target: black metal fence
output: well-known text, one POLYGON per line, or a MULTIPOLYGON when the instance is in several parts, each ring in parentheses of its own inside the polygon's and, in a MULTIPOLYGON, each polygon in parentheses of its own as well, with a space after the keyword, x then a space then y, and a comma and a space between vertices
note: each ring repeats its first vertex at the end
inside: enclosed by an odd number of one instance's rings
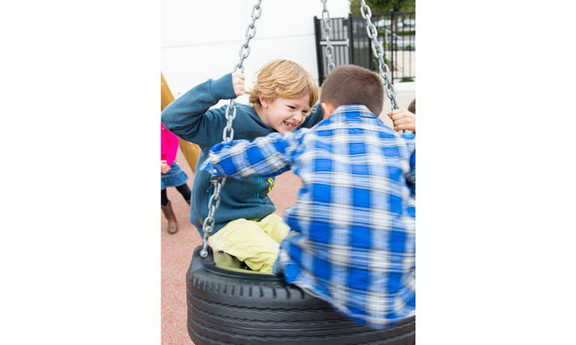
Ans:
MULTIPOLYGON (((391 71, 392 82, 397 81, 415 81, 415 46, 416 24, 414 12, 389 12, 380 14, 373 14, 371 20, 378 30, 378 38, 384 49, 384 58, 391 71)), ((366 21, 360 16, 351 15, 346 18, 330 18, 331 33, 330 40, 333 47, 333 56, 335 65, 350 64, 358 65, 376 71, 379 63, 372 53, 370 38, 366 30, 366 21)), ((325 49, 324 24, 321 18, 314 17, 319 80, 321 84, 327 75, 327 59, 325 55, 325 49)))

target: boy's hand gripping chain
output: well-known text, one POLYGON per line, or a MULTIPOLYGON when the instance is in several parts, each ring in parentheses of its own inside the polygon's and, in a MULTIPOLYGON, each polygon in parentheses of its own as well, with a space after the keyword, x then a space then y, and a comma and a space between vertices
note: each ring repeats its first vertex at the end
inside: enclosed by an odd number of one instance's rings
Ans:
MULTIPOLYGON (((209 200, 208 205, 208 214, 203 223, 203 245, 200 254, 203 258, 207 257, 208 253, 207 249, 208 239, 214 228, 215 220, 214 215, 221 201, 220 196, 221 190, 225 183, 227 177, 212 177, 212 183, 214 186, 214 191, 209 200)), ((245 35, 246 39, 241 48, 239 54, 240 58, 239 62, 234 68, 233 72, 239 71, 243 74, 244 70, 243 62, 250 55, 250 42, 256 33, 255 21, 261 16, 262 11, 260 5, 263 0, 258 0, 257 4, 253 7, 251 16, 252 20, 246 30, 245 35)), ((234 118, 235 119, 237 110, 232 98, 226 110, 225 116, 227 120, 227 124, 223 131, 223 142, 229 142, 233 140, 234 132, 232 126, 234 118)))

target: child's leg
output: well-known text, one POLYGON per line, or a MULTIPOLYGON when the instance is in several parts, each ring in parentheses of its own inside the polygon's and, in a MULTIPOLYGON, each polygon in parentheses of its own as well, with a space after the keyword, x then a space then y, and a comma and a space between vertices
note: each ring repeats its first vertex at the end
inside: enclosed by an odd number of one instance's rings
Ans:
POLYGON ((162 189, 164 190, 161 190, 161 206, 165 206, 167 205, 169 200, 168 201, 166 189, 162 189))
POLYGON ((229 223, 215 234, 209 237, 209 242, 213 249, 225 252, 233 256, 246 263, 250 269, 264 273, 271 273, 273 265, 278 255, 279 248, 279 244, 263 231, 257 222, 244 219, 238 219, 229 223))
POLYGON ((176 187, 176 188, 178 191, 183 197, 188 204, 190 204, 191 195, 191 191, 187 184, 185 183, 181 185, 176 187))
POLYGON ((259 225, 265 233, 272 238, 275 242, 280 243, 287 235, 289 231, 288 225, 284 222, 282 218, 276 214, 273 213, 262 219, 259 223, 259 225))
POLYGON ((161 192, 161 207, 162 211, 166 218, 168 222, 168 233, 173 234, 178 231, 178 226, 177 222, 176 217, 173 211, 172 206, 167 196, 166 189, 162 189, 161 192))

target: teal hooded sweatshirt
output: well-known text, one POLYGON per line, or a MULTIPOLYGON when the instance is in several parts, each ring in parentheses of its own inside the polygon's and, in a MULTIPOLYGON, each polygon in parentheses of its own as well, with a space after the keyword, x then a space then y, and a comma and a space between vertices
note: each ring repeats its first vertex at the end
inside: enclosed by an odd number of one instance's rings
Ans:
MULTIPOLYGON (((212 146, 221 142, 226 122, 225 112, 228 105, 212 109, 220 100, 235 98, 232 81, 232 74, 228 74, 217 80, 211 79, 193 88, 168 105, 163 111, 161 121, 167 129, 182 139, 197 144, 201 149, 197 165, 198 167, 205 161, 212 146)), ((218 231, 230 221, 241 218, 258 220, 267 216, 275 211, 275 207, 268 195, 273 186, 274 179, 260 176, 253 176, 241 180, 228 177, 224 186, 221 190, 221 202, 215 214, 215 225, 213 233, 218 231)), ((234 133, 234 139, 253 140, 276 131, 266 125, 251 106, 234 102, 237 112, 232 126, 234 133)), ((196 169, 194 178, 190 208, 190 221, 202 233, 202 224, 208 213, 208 201, 214 190, 210 173, 196 169)), ((321 107, 315 106, 315 110, 299 128, 311 127, 322 120, 321 107)))

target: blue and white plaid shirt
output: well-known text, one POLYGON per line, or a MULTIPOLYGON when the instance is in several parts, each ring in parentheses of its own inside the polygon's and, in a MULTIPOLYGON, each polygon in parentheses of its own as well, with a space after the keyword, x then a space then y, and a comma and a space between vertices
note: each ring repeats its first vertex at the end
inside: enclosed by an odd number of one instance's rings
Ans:
POLYGON ((281 243, 278 264, 288 281, 327 301, 351 319, 377 329, 389 327, 415 314, 415 158, 414 139, 402 137, 376 117, 364 106, 350 105, 337 108, 334 114, 311 129, 303 129, 283 135, 274 133, 250 142, 243 140, 215 145, 202 168, 216 175, 226 175, 241 178, 256 174, 267 176, 278 175, 292 167, 293 172, 301 177, 302 185, 296 204, 286 211, 285 219, 291 230, 287 238, 281 243))

